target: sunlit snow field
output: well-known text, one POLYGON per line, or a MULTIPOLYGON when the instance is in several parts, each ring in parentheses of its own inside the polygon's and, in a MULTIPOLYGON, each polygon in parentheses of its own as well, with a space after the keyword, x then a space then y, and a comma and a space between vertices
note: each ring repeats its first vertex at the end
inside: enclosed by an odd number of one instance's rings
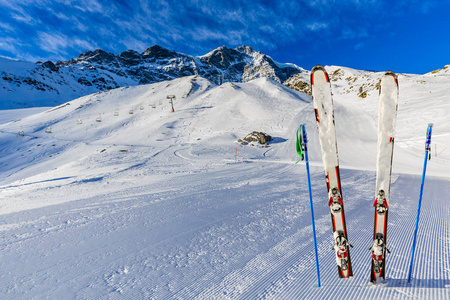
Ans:
MULTIPOLYGON (((200 77, 187 77, 155 84, 116 89, 79 98, 59 107, 0 111, 0 294, 6 299, 268 299, 450 299, 450 293, 450 148, 450 111, 448 75, 399 75, 400 92, 387 239, 386 281, 375 285, 369 283, 375 188, 375 171, 378 92, 374 90, 364 99, 349 91, 348 76, 369 83, 378 81, 382 74, 341 68, 342 76, 332 82, 343 195, 354 274, 353 279, 339 279, 333 251, 333 238, 320 150, 310 96, 295 91, 265 78, 243 83, 228 83, 218 86, 200 77), (313 242, 305 163, 296 164, 295 133, 300 123, 306 123, 308 139, 322 287, 317 287, 313 242), (428 164, 412 282, 406 283, 421 179, 427 123, 433 123, 432 158, 428 164), (235 142, 254 130, 263 131, 275 137, 268 147, 244 145, 235 142), (166 95, 176 95, 173 114, 166 95)), ((327 67, 330 75, 339 67, 327 67)))

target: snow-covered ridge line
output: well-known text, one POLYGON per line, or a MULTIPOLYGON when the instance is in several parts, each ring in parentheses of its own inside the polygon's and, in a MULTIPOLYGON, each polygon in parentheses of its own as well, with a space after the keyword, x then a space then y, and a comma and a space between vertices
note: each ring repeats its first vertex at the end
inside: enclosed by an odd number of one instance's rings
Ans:
POLYGON ((117 55, 98 49, 94 51, 87 51, 74 58, 67 61, 30 63, 13 61, 4 58, 0 59, 0 108, 9 108, 57 105, 81 96, 100 91, 119 87, 145 84, 164 81, 185 76, 199 75, 217 83, 247 81, 262 77, 271 78, 279 82, 283 82, 293 75, 302 71, 300 67, 290 64, 282 64, 275 62, 268 56, 260 53, 247 46, 243 46, 233 49, 222 46, 202 56, 193 56, 180 53, 155 45, 140 53, 133 50, 128 50, 117 55))

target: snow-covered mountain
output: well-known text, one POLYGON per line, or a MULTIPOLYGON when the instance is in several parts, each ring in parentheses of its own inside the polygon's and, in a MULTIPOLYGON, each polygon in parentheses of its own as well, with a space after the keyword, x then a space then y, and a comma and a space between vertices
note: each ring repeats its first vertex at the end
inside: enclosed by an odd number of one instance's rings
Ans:
MULTIPOLYGON (((2 111, 0 116, 0 241, 1 294, 8 299, 35 298, 126 299, 375 299, 410 298, 431 299, 448 297, 450 283, 449 240, 450 182, 450 140, 448 68, 424 75, 399 74, 400 91, 389 219, 389 248, 392 252, 387 258, 386 283, 369 285, 370 253, 373 231, 373 203, 377 133, 377 84, 382 74, 332 66, 326 68, 332 81, 342 185, 350 243, 354 245, 352 256, 354 279, 340 280, 336 273, 332 230, 322 163, 311 97, 270 79, 261 78, 241 83, 228 82, 220 85, 196 75, 164 81, 97 92, 27 116, 23 110, 2 111), (314 287, 316 279, 306 172, 303 162, 296 165, 295 132, 301 122, 307 127, 322 288, 314 287), (425 131, 428 123, 434 123, 432 160, 428 164, 412 284, 406 283, 424 154, 425 131), (266 132, 274 138, 269 147, 245 146, 235 142, 254 130, 266 132), (173 113, 166 95, 176 95, 173 113)), ((309 71, 297 77, 308 84, 309 71)))
POLYGON ((279 82, 284 82, 293 75, 302 71, 301 67, 291 64, 281 64, 276 62, 270 57, 254 50, 250 47, 243 46, 232 49, 222 46, 202 56, 193 56, 175 52, 155 45, 140 53, 133 50, 129 50, 116 55, 99 49, 82 53, 77 57, 68 61, 27 63, 0 58, 0 108, 12 108, 57 105, 85 95, 114 88, 159 82, 185 76, 198 75, 217 83, 248 81, 257 78, 264 77, 271 78, 279 82))

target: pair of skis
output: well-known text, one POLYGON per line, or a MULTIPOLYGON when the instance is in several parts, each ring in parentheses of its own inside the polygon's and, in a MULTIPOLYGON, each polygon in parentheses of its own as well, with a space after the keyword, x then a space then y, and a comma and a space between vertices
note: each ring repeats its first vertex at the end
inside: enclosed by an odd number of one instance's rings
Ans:
MULTIPOLYGON (((344 279, 353 276, 350 254, 349 250, 352 246, 348 241, 340 176, 333 106, 333 102, 329 77, 324 67, 315 65, 311 73, 311 79, 313 102, 322 155, 328 194, 328 205, 330 209, 334 240, 334 248, 339 276, 344 279)), ((375 211, 373 243, 371 248, 372 252, 371 281, 375 282, 380 277, 385 278, 385 266, 386 242, 392 163, 394 139, 394 131, 397 108, 398 94, 398 87, 397 76, 390 71, 384 74, 381 81, 379 104, 379 122, 378 129, 376 198, 374 203, 375 211)))

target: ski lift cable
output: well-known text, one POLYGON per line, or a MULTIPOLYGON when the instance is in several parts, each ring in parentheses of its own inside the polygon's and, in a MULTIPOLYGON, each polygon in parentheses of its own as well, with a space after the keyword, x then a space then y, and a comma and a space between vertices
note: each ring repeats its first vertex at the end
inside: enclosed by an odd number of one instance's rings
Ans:
MULTIPOLYGON (((50 122, 41 122, 33 124, 22 124, 15 126, 7 126, 8 123, 7 123, 3 125, 9 130, 20 130, 21 126, 23 129, 40 127, 42 126, 56 124, 62 121, 66 121, 71 119, 70 117, 76 114, 78 115, 76 119, 78 120, 79 119, 84 120, 82 119, 97 118, 99 115, 99 113, 93 113, 80 115, 79 112, 73 111, 61 118, 58 118, 50 122)), ((21 119, 17 120, 16 120, 9 122, 10 123, 20 122, 23 120, 21 119)), ((105 113, 100 113, 100 115, 108 115, 109 111, 105 113)), ((116 109, 111 113, 114 115, 118 109, 116 109)), ((135 109, 132 110, 135 111, 135 109)))

